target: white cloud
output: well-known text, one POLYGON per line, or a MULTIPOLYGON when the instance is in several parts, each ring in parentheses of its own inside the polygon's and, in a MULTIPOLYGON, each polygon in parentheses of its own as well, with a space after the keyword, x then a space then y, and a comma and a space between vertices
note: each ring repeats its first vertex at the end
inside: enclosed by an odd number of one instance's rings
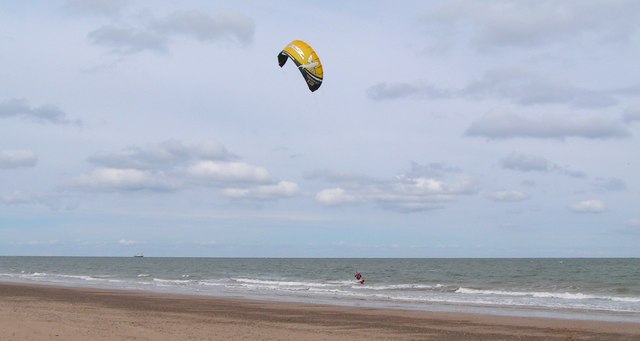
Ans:
POLYGON ((254 33, 254 23, 249 17, 240 14, 226 13, 219 13, 212 15, 202 11, 194 10, 189 11, 177 11, 162 19, 156 21, 152 26, 153 29, 164 34, 180 34, 194 37, 200 40, 204 41, 224 39, 236 41, 242 44, 248 44, 252 42, 254 33))
POLYGON ((437 162, 433 162, 426 164, 420 164, 416 162, 411 162, 411 166, 410 170, 405 173, 405 176, 415 178, 419 177, 436 178, 442 178, 449 174, 456 174, 461 173, 461 170, 455 167, 451 166, 441 163, 437 162))
POLYGON ((600 200, 593 199, 589 200, 585 200, 571 205, 570 208, 573 211, 577 213, 601 213, 605 211, 605 204, 600 200))
POLYGON ((153 191, 169 191, 178 189, 179 185, 174 181, 168 178, 162 173, 156 173, 134 169, 101 168, 95 170, 89 175, 84 175, 77 178, 74 184, 76 188, 88 190, 109 191, 117 190, 132 191, 146 190, 153 191))
POLYGON ((445 195, 470 194, 477 192, 477 185, 474 181, 467 179, 460 179, 457 181, 453 181, 446 183, 444 181, 431 178, 421 177, 410 177, 403 175, 397 177, 397 182, 393 185, 397 192, 401 194, 418 195, 436 195, 440 194, 445 195))
POLYGON ((112 17, 118 16, 127 4, 130 1, 126 0, 67 0, 66 9, 67 9, 73 12, 83 13, 96 14, 112 17))
POLYGON ((241 45, 247 45, 252 42, 254 34, 254 24, 252 19, 241 14, 219 13, 213 15, 197 10, 177 11, 163 18, 150 20, 141 26, 105 25, 89 33, 88 38, 93 44, 108 47, 112 52, 120 54, 135 54, 146 50, 158 52, 166 51, 174 36, 183 36, 192 37, 201 41, 209 41, 226 40, 239 43, 241 45))
POLYGON ((226 188, 222 191, 224 195, 230 198, 237 199, 274 199, 292 197, 299 193, 299 186, 295 183, 287 181, 281 181, 276 184, 270 185, 263 185, 250 188, 226 188))
POLYGON ((599 189, 609 191, 621 191, 626 189, 627 187, 625 182, 617 178, 596 178, 595 181, 595 186, 599 189))
POLYGON ((126 245, 126 246, 138 244, 140 243, 134 240, 128 240, 122 239, 118 241, 118 244, 122 245, 126 245))
POLYGON ((357 202, 360 200, 355 196, 350 194, 342 188, 337 188, 325 189, 321 191, 316 194, 316 200, 320 203, 324 205, 331 206, 335 206, 344 204, 348 204, 357 202))
POLYGON ((0 169, 4 169, 26 167, 32 167, 36 165, 37 161, 37 156, 33 151, 29 150, 0 150, 0 169))
POLYGON ((623 115, 623 120, 625 123, 629 123, 640 122, 640 108, 635 107, 637 108, 633 108, 627 109, 623 115))
POLYGON ((131 146, 117 152, 96 154, 89 159, 90 162, 103 166, 114 168, 158 169, 164 169, 169 167, 178 166, 192 160, 226 160, 234 157, 226 149, 222 144, 212 144, 190 145, 174 140, 168 140, 157 144, 144 147, 131 146))
POLYGON ((565 44, 576 46, 585 41, 594 41, 598 43, 616 41, 629 41, 633 34, 640 30, 640 6, 636 1, 626 0, 613 2, 585 1, 510 1, 501 0, 493 1, 451 1, 431 12, 425 19, 428 28, 443 29, 448 33, 442 39, 461 41, 468 40, 479 50, 486 50, 496 48, 529 48, 565 44))
POLYGON ((351 181, 342 183, 342 186, 321 190, 316 195, 316 202, 326 206, 338 206, 348 204, 359 204, 372 203, 388 209, 407 212, 421 211, 441 208, 444 203, 454 201, 459 195, 471 195, 477 193, 478 185, 476 181, 462 176, 452 179, 443 179, 418 175, 425 172, 432 173, 434 168, 439 171, 435 172, 442 176, 445 170, 456 174, 459 170, 438 164, 432 164, 428 166, 413 164, 411 170, 406 174, 402 174, 390 180, 384 181, 380 180, 367 184, 351 181))
POLYGON ((631 135, 622 121, 610 120, 599 117, 580 117, 565 115, 551 115, 537 116, 532 118, 517 114, 497 113, 490 113, 473 122, 464 134, 470 136, 485 137, 489 139, 526 138, 541 138, 562 139, 570 137, 579 137, 593 139, 622 138, 631 135))
POLYGON ((391 100, 403 98, 430 99, 442 99, 456 96, 456 91, 442 89, 419 82, 411 83, 402 82, 394 83, 383 82, 373 85, 367 89, 367 96, 371 99, 379 101, 386 100, 391 100))
POLYGON ((14 192, 0 195, 0 203, 7 205, 13 205, 32 204, 36 204, 40 202, 40 199, 34 196, 24 192, 16 191, 14 192))
POLYGON ((54 105, 48 104, 37 107, 32 107, 26 99, 21 99, 15 98, 0 102, 0 118, 21 117, 31 119, 40 122, 44 122, 56 124, 63 124, 82 125, 81 120, 71 120, 67 118, 67 114, 56 106, 54 105))
POLYGON ((579 170, 574 170, 567 167, 561 166, 554 164, 552 169, 560 174, 576 178, 584 178, 588 175, 584 172, 579 170))
POLYGON ((413 178, 401 177, 400 180, 403 180, 395 185, 399 192, 406 193, 423 193, 440 194, 445 192, 444 185, 442 182, 431 178, 427 178, 421 177, 413 178))
POLYGON ((519 153, 515 152, 511 152, 510 154, 501 160, 501 164, 503 168, 508 169, 528 172, 529 171, 536 171, 545 172, 549 170, 550 166, 550 162, 544 158, 536 156, 519 153))
POLYGON ((571 169, 565 166, 559 166, 542 157, 516 152, 512 152, 500 161, 502 167, 510 170, 526 172, 534 171, 539 172, 544 172, 553 171, 560 174, 571 177, 582 178, 586 176, 584 172, 571 169))
POLYGON ((271 179, 269 173, 265 168, 256 166, 241 162, 199 161, 187 169, 187 172, 190 176, 207 181, 214 182, 241 182, 256 183, 267 182, 271 179))
POLYGON ((523 201, 529 199, 529 196, 521 192, 517 191, 499 191, 488 194, 488 198, 494 201, 499 202, 518 202, 523 201))
POLYGON ((304 177, 308 180, 317 180, 326 182, 330 183, 347 184, 355 186, 370 185, 368 184, 380 182, 380 180, 360 173, 338 172, 327 170, 320 171, 306 172, 304 177))
POLYGON ((564 104, 574 107, 590 107, 595 108, 611 106, 617 103, 616 94, 629 94, 624 90, 597 90, 587 89, 562 81, 551 79, 522 68, 498 68, 485 73, 481 79, 472 82, 464 89, 460 91, 460 97, 493 98, 507 99, 521 105, 550 104, 564 104))
POLYGON ((59 243, 59 241, 57 240, 32 240, 25 243, 28 245, 34 246, 41 245, 54 245, 59 243))
POLYGON ((103 166, 86 175, 75 178, 72 188, 89 191, 168 191, 187 190, 200 187, 212 187, 221 188, 221 194, 227 198, 247 200, 276 200, 297 195, 300 187, 295 182, 274 180, 266 168, 239 161, 230 161, 238 157, 228 152, 222 144, 208 144, 192 145, 173 140, 169 140, 158 144, 143 147, 131 146, 116 152, 100 153, 93 156, 88 160, 92 163, 103 166))
POLYGON ((29 193, 21 191, 15 191, 10 193, 0 194, 0 204, 12 206, 19 205, 42 205, 53 210, 58 210, 62 209, 69 210, 73 209, 77 207, 77 200, 61 193, 53 193, 45 194, 29 193))
MULTIPOLYGON (((553 79, 523 68, 503 67, 487 71, 481 78, 471 82, 463 88, 457 89, 448 89, 440 88, 419 82, 411 83, 380 83, 370 87, 367 91, 368 97, 374 100, 389 100, 405 98, 420 99, 471 99, 475 100, 492 99, 508 100, 516 104, 525 106, 549 104, 562 104, 578 108, 596 108, 609 107, 619 103, 619 97, 640 97, 640 86, 635 86, 610 89, 590 89, 575 85, 568 82, 553 79)), ((633 115, 629 113, 629 119, 633 119, 633 115)))
POLYGON ((629 221, 629 225, 633 226, 640 227, 640 218, 634 218, 629 221))
POLYGON ((168 39, 164 36, 155 32, 144 29, 140 29, 129 27, 119 27, 111 25, 107 25, 99 28, 89 33, 88 37, 93 44, 111 48, 111 52, 121 54, 133 54, 147 50, 159 52, 163 52, 167 49, 168 39))

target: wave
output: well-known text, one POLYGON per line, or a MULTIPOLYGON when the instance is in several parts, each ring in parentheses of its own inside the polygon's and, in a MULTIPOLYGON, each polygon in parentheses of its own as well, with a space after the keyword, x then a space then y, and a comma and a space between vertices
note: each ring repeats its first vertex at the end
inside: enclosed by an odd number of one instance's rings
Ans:
POLYGON ((596 295, 580 293, 560 292, 529 292, 515 291, 493 290, 481 289, 463 288, 461 287, 454 292, 461 294, 486 295, 507 296, 518 297, 523 297, 544 298, 568 300, 604 300, 621 302, 640 303, 640 298, 634 297, 621 297, 596 295))
POLYGON ((156 276, 157 271, 148 271, 120 276, 95 274, 60 274, 45 272, 23 272, 0 273, 0 279, 69 285, 152 290, 210 295, 243 295, 249 297, 286 297, 316 300, 332 300, 338 302, 364 302, 421 305, 439 304, 489 306, 494 307, 523 307, 559 309, 575 309, 640 313, 640 296, 609 295, 595 292, 579 292, 544 290, 538 290, 491 288, 475 288, 467 286, 456 286, 449 283, 381 283, 373 280, 362 286, 353 280, 341 279, 335 280, 298 278, 267 278, 259 276, 235 277, 236 276, 202 278, 201 275, 179 275, 156 276))
POLYGON ((241 278, 231 278, 232 281, 243 284, 260 285, 264 286, 283 287, 283 288, 290 287, 332 287, 344 285, 346 283, 353 284, 351 281, 347 282, 309 282, 301 281, 279 280, 265 280, 261 279, 241 278))
POLYGON ((191 280, 187 280, 169 279, 153 278, 152 281, 157 284, 162 286, 179 285, 183 286, 186 285, 195 283, 195 281, 191 280))
POLYGON ((456 286, 446 286, 442 284, 393 284, 389 285, 372 285, 368 286, 368 290, 387 291, 433 291, 450 292, 454 292, 459 288, 456 286))
POLYGON ((43 282, 66 283, 74 283, 97 282, 120 283, 124 282, 126 280, 114 278, 109 275, 95 275, 91 276, 87 275, 79 275, 61 274, 38 272, 28 273, 23 271, 20 273, 0 274, 0 277, 7 277, 22 280, 43 282))

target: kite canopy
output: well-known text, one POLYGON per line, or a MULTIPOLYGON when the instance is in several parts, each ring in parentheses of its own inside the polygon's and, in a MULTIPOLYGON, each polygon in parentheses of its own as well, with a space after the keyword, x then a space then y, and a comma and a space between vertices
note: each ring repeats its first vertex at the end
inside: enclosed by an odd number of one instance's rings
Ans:
POLYGON ((299 40, 294 40, 285 47, 278 55, 278 60, 280 67, 283 67, 288 58, 292 59, 300 71, 306 82, 311 92, 316 90, 321 86, 323 79, 323 69, 319 58, 313 48, 303 41, 299 40))

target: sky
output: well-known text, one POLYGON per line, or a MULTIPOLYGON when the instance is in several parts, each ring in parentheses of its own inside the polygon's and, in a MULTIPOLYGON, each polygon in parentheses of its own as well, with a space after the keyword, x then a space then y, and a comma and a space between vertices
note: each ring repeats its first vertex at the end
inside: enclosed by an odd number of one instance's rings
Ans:
POLYGON ((0 255, 110 256, 273 257, 640 257, 640 2, 634 0, 592 1, 321 1, 217 1, 71 0, 67 1, 0 1, 0 255), (314 47, 324 67, 324 82, 318 91, 311 93, 293 63, 278 67, 277 54, 296 38, 314 47))

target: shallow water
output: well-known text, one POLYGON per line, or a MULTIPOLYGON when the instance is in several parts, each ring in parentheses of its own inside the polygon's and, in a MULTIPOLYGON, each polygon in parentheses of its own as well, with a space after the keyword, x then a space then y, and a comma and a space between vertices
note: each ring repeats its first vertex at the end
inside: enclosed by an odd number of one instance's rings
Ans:
POLYGON ((51 284, 70 286, 153 291, 189 294, 225 296, 325 303, 343 305, 389 307, 405 309, 476 312, 509 315, 540 316, 632 321, 640 323, 640 259, 299 259, 277 258, 147 258, 55 257, 0 257, 0 281, 51 284), (360 285, 353 276, 357 272, 361 272, 366 282, 360 285))

